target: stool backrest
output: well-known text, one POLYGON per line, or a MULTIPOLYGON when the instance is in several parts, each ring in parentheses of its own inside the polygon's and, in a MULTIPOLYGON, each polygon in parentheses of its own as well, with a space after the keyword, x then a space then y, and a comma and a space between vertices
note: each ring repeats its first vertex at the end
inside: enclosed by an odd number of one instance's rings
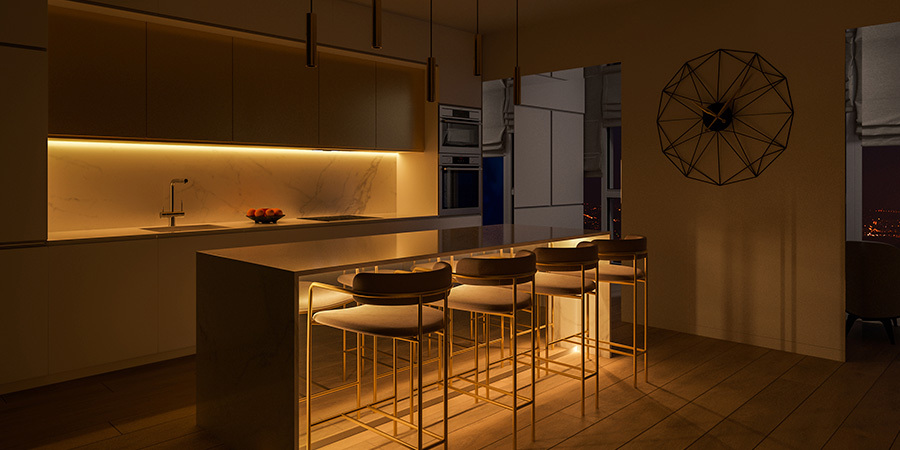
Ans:
MULTIPOLYGON (((613 260, 632 259, 636 257, 640 259, 646 256, 647 252, 647 241, 646 237, 638 235, 628 235, 621 239, 601 239, 590 241, 590 243, 596 245, 598 252, 598 259, 606 261, 613 260)), ((578 245, 588 244, 583 242, 578 245)))
POLYGON ((510 285, 531 282, 536 271, 536 259, 535 254, 529 251, 520 251, 511 257, 469 257, 458 261, 455 276, 456 281, 463 284, 478 285, 510 285))
POLYGON ((432 302, 444 299, 452 286, 452 270, 450 265, 444 262, 439 262, 434 265, 432 270, 400 273, 368 272, 357 273, 353 278, 352 290, 356 301, 363 304, 388 305, 406 305, 432 302))
POLYGON ((583 269, 587 270, 596 267, 598 262, 598 254, 596 245, 592 243, 581 243, 587 245, 580 245, 576 247, 556 247, 552 248, 544 247, 535 248, 536 264, 538 271, 579 271, 583 269))

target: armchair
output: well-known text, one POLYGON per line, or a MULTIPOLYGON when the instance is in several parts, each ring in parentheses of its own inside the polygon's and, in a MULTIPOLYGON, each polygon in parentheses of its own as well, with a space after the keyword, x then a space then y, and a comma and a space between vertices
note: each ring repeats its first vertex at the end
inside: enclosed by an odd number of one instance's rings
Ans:
POLYGON ((846 323, 846 332, 848 335, 856 319, 871 321, 880 321, 884 326, 891 344, 895 344, 893 329, 900 314, 900 249, 887 243, 864 241, 847 241, 845 257, 846 285, 846 311, 848 315, 846 323))

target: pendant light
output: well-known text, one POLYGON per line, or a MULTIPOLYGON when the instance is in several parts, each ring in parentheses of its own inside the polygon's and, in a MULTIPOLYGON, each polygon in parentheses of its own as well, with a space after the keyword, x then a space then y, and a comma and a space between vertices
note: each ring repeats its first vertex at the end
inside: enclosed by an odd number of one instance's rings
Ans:
POLYGON ((382 49, 382 0, 373 0, 372 11, 372 41, 371 45, 373 49, 382 49))
POLYGON ((427 102, 436 102, 436 61, 433 55, 433 0, 429 0, 429 56, 427 62, 427 102))
POLYGON ((516 63, 514 71, 514 105, 521 105, 521 76, 519 62, 519 0, 515 0, 515 61, 516 63))
POLYGON ((318 59, 317 54, 317 43, 316 16, 313 12, 313 0, 310 0, 309 12, 307 13, 306 34, 306 67, 313 68, 317 67, 317 63, 318 59))
POLYGON ((482 35, 480 34, 479 7, 479 0, 476 0, 476 31, 474 39, 474 67, 473 76, 482 76, 482 64, 483 60, 482 55, 482 35))

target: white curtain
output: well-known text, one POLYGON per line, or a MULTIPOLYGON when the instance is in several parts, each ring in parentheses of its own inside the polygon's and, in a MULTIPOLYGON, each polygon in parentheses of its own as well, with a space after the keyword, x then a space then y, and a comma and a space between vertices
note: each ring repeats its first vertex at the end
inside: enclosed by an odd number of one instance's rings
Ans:
POLYGON ((900 23, 887 24, 860 28, 852 41, 853 51, 848 51, 848 106, 855 106, 857 114, 857 133, 861 137, 863 146, 877 146, 900 145, 900 23))

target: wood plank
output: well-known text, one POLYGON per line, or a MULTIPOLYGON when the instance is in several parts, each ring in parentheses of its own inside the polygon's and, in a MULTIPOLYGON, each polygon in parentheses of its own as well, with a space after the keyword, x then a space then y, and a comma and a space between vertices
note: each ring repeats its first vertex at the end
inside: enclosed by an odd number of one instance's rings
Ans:
POLYGON ((823 383, 787 418, 760 443, 760 448, 766 449, 785 445, 793 447, 822 447, 837 429, 890 363, 893 355, 881 352, 872 362, 849 362, 842 365, 823 383))
POLYGON ((195 416, 189 416, 139 430, 93 443, 82 448, 86 450, 95 449, 140 449, 202 431, 197 425, 195 416))
POLYGON ((796 354, 771 350, 712 389, 698 397, 693 402, 722 416, 726 416, 732 413, 751 398, 800 361, 804 357, 796 354))
POLYGON ((900 387, 896 384, 900 376, 900 355, 898 355, 884 372, 880 376, 827 443, 825 448, 829 449, 858 448, 888 448, 900 432, 900 387))
POLYGON ((767 386, 723 421, 703 436, 689 448, 715 448, 719 444, 732 448, 749 448, 756 445, 787 417, 835 370, 839 367, 841 363, 810 357, 805 357, 783 375, 767 386))

